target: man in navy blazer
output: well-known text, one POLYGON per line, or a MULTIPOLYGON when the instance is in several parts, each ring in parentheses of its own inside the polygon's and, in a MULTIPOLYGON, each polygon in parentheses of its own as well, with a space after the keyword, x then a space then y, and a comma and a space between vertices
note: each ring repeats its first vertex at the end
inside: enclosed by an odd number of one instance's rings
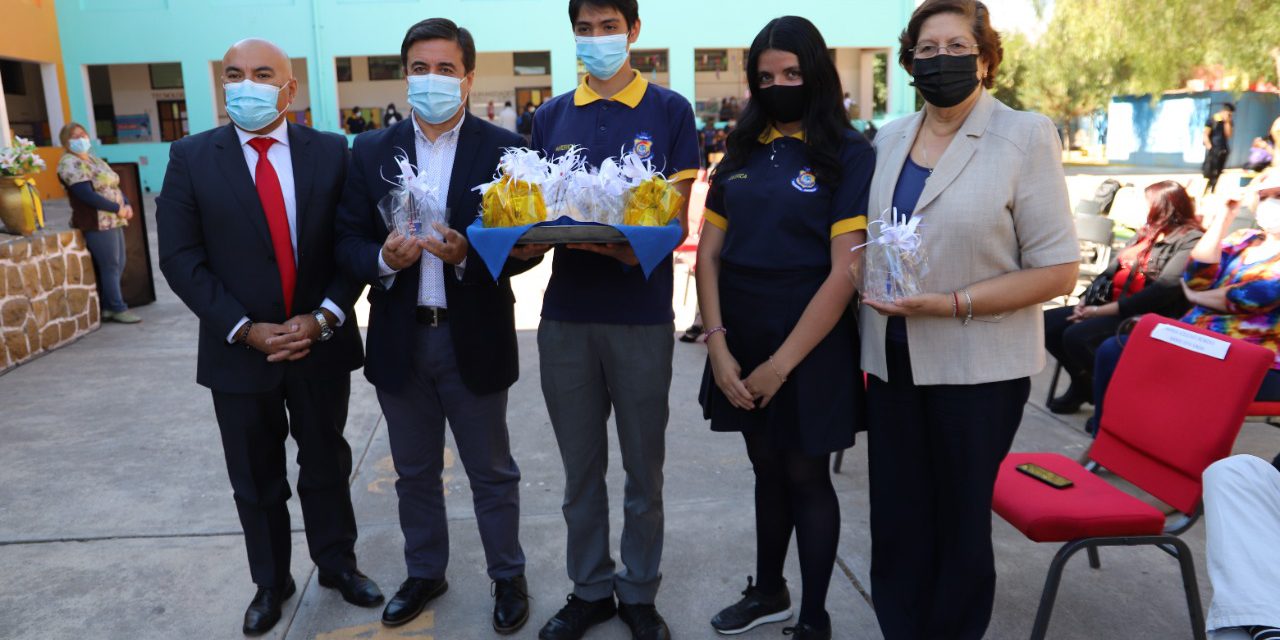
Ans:
POLYGON ((393 459, 399 477, 396 484, 408 577, 383 611, 383 624, 394 627, 409 622, 449 586, 444 576, 448 559, 448 535, 442 481, 445 423, 449 423, 472 489, 475 510, 495 599, 492 627, 499 633, 515 633, 529 618, 524 556, 518 537, 520 472, 510 452, 506 420, 507 390, 518 377, 513 295, 508 278, 534 266, 538 250, 516 249, 496 283, 466 239, 465 229, 477 216, 481 196, 471 188, 491 180, 503 148, 523 145, 521 137, 467 114, 465 103, 474 80, 476 51, 470 33, 446 19, 428 19, 410 27, 400 49, 413 116, 390 127, 361 134, 355 141, 338 220, 338 260, 350 276, 371 287, 365 375, 376 387, 387 425, 393 459), (377 206, 393 186, 387 179, 401 174, 396 157, 404 155, 431 184, 433 205, 448 211, 447 225, 437 223, 438 239, 407 237, 389 230, 377 206))
POLYGON ((352 453, 343 435, 347 415, 351 371, 362 366, 362 348, 352 309, 360 288, 341 273, 334 258, 334 218, 346 172, 346 139, 287 122, 285 112, 298 90, 287 55, 269 41, 245 40, 233 46, 223 59, 223 78, 230 124, 174 142, 157 210, 161 268, 170 286, 199 319, 197 382, 211 389, 230 479, 246 542, 252 579, 259 588, 243 619, 246 635, 266 633, 280 618, 282 605, 297 589, 290 573, 291 532, 285 442, 291 432, 298 446, 299 490, 309 551, 319 570, 320 585, 339 589, 346 601, 370 607, 383 601, 378 587, 358 570, 354 552, 357 530, 349 493, 352 453))

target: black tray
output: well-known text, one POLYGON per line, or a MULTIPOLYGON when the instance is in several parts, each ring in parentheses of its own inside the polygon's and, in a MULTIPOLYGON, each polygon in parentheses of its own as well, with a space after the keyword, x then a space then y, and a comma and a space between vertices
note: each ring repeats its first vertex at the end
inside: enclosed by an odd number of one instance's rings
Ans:
POLYGON ((628 238, 614 227, 603 225, 545 225, 532 227, 517 241, 518 245, 528 244, 619 243, 626 243, 628 238))

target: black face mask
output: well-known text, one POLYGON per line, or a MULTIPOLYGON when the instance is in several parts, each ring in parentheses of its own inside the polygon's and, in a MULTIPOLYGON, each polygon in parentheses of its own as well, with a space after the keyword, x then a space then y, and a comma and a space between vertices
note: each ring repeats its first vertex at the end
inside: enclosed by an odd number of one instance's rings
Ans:
POLYGON ((933 106, 946 108, 958 105, 971 95, 979 83, 977 75, 978 65, 978 55, 961 56, 939 55, 931 58, 913 60, 914 86, 919 90, 925 100, 933 106))
POLYGON ((804 85, 775 85, 761 89, 755 93, 754 97, 758 99, 765 114, 776 123, 790 123, 799 121, 803 119, 807 104, 804 85))

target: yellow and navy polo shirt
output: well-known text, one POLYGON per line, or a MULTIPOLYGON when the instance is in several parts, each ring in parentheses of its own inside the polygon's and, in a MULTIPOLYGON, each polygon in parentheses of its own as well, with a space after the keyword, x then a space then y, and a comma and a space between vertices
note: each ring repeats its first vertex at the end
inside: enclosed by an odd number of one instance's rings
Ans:
MULTIPOLYGON (((583 147, 586 161, 597 167, 603 160, 633 151, 649 160, 673 182, 695 179, 701 162, 692 106, 682 95, 663 87, 649 84, 638 71, 632 81, 613 98, 602 98, 583 81, 575 91, 557 96, 540 107, 535 113, 531 147, 550 156, 561 155, 573 146, 583 147)), ((555 252, 551 277, 544 298, 542 317, 558 321, 645 325, 672 322, 673 266, 669 256, 646 280, 640 268, 625 265, 612 258, 590 252, 561 249, 555 252)))
POLYGON ((830 240, 842 234, 866 229, 869 191, 875 165, 874 149, 864 137, 851 130, 846 133, 839 154, 842 172, 839 184, 832 186, 819 181, 811 170, 803 132, 786 137, 772 128, 760 137, 761 146, 754 150, 742 168, 728 172, 719 172, 714 176, 705 207, 705 222, 726 231, 720 258, 731 264, 768 270, 829 268, 831 263, 830 240))

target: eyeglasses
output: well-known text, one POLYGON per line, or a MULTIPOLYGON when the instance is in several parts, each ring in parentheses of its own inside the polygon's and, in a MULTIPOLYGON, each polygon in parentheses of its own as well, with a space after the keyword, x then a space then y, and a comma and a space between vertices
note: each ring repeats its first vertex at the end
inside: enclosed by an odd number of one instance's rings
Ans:
POLYGON ((938 55, 961 56, 969 55, 980 46, 979 45, 956 42, 943 46, 928 44, 920 45, 909 50, 915 59, 927 59, 935 57, 938 55))

